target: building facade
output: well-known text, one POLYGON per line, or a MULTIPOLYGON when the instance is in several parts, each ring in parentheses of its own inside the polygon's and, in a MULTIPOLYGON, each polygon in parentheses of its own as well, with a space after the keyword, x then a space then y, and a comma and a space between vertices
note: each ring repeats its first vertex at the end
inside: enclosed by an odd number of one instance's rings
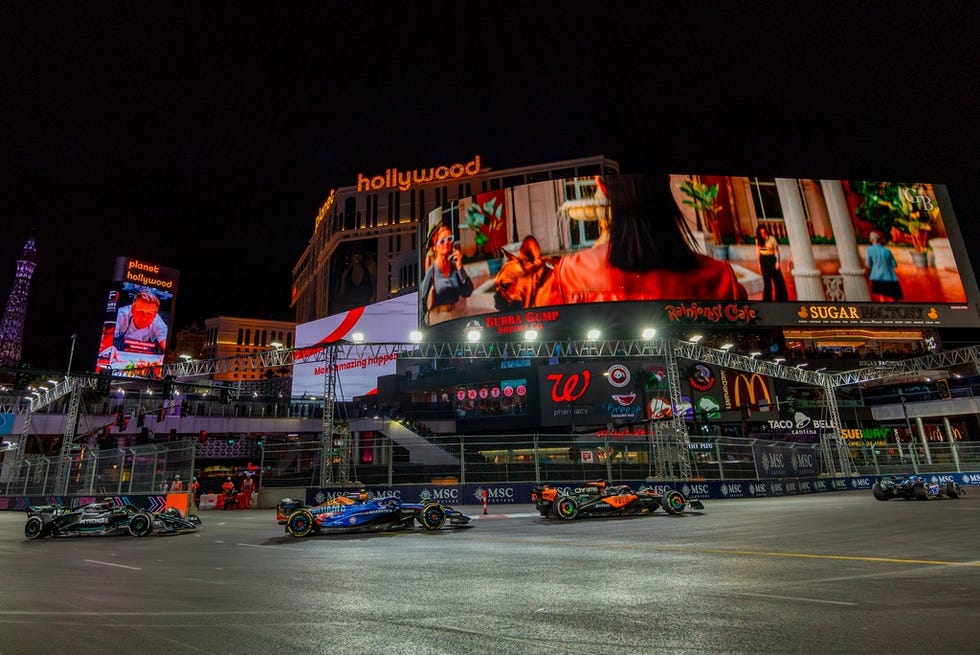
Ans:
POLYGON ((204 347, 206 331, 195 322, 189 326, 177 332, 174 337, 172 347, 165 356, 165 361, 169 363, 180 362, 182 354, 193 359, 201 359, 204 347))
POLYGON ((477 155, 471 161, 408 171, 390 168, 377 175, 358 174, 354 185, 333 189, 317 214, 311 239, 293 270, 291 302, 297 323, 303 323, 414 291, 419 281, 418 249, 419 227, 433 210, 449 206, 482 193, 540 181, 618 173, 619 165, 614 161, 600 155, 590 157, 497 170, 493 170, 477 155))
MULTIPOLYGON (((260 352, 282 347, 291 349, 295 344, 295 324, 291 322, 235 317, 221 316, 205 320, 205 335, 201 355, 201 359, 220 359, 260 352)), ((281 377, 288 377, 288 371, 260 368, 242 370, 235 369, 214 374, 213 380, 236 382, 252 382, 281 377)))
MULTIPOLYGON (((668 189, 663 176, 618 175, 596 180, 594 175, 519 183, 474 195, 473 201, 437 205, 418 224, 417 242, 433 249, 431 225, 464 228, 474 212, 489 216, 488 201, 504 207, 499 235, 480 224, 483 240, 474 245, 465 228, 454 233, 473 291, 434 312, 425 307, 424 281, 419 290, 419 325, 427 342, 447 344, 470 340, 475 329, 483 342, 579 339, 638 340, 645 329, 667 338, 694 342, 753 363, 739 367, 693 359, 611 354, 607 359, 585 361, 560 350, 507 359, 469 356, 465 345, 455 357, 425 362, 400 361, 398 374, 378 383, 378 408, 396 408, 414 423, 448 434, 482 435, 572 433, 591 449, 612 434, 643 442, 657 422, 679 413, 691 434, 813 443, 838 423, 850 446, 975 439, 979 429, 972 405, 929 407, 928 403, 956 402, 957 380, 977 373, 975 363, 937 375, 929 372, 898 383, 889 379, 868 387, 840 388, 831 413, 822 386, 768 373, 768 363, 817 372, 850 370, 943 352, 945 333, 977 327, 979 293, 946 191, 941 185, 682 174, 669 177, 669 188, 701 263, 681 274, 660 262, 635 285, 596 253, 618 247, 604 231, 617 218, 617 198, 605 189, 668 189), (525 243, 528 235, 535 236, 534 250, 523 251, 522 272, 501 278, 502 251, 525 243), (873 270, 876 258, 887 259, 900 285, 878 285, 873 270), (888 403, 899 408, 898 419, 879 426, 888 403), (677 366, 680 385, 666 385, 664 370, 677 366), (536 292, 519 296, 511 292, 522 285, 536 292), (734 281, 719 288, 717 279, 734 281)), ((666 205, 642 215, 657 226, 643 237, 648 250, 662 249, 662 237, 675 228, 666 205)), ((430 268, 425 253, 418 253, 413 281, 430 268)))

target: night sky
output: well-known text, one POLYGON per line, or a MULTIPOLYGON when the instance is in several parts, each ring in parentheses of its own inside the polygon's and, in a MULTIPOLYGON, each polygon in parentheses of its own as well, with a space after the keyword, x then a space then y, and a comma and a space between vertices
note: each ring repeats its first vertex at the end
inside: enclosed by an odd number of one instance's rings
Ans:
POLYGON ((17 0, 0 4, 0 298, 5 304, 21 247, 32 230, 37 234, 38 265, 31 291, 22 359, 40 368, 64 369, 73 333, 79 334, 73 369, 93 366, 105 297, 116 255, 141 258, 181 270, 175 329, 221 314, 289 320, 291 270, 312 234, 313 218, 331 188, 355 184, 356 175, 466 161, 480 153, 484 166, 503 168, 603 153, 621 163, 623 172, 662 172, 946 182, 968 244, 980 244, 978 154, 980 63, 975 45, 980 23, 972 3, 767 3, 532 3, 324 2, 317 3, 41 2, 17 0))

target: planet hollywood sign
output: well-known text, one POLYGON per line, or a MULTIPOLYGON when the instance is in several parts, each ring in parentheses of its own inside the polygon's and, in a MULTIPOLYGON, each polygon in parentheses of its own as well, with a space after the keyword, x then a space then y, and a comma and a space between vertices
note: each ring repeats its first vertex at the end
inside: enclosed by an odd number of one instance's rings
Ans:
POLYGON ((366 176, 361 173, 357 175, 356 186, 357 192, 368 191, 376 191, 395 188, 405 192, 415 185, 474 176, 480 173, 481 169, 480 155, 476 155, 474 159, 466 163, 456 163, 408 171, 400 171, 396 168, 387 168, 383 175, 366 176))

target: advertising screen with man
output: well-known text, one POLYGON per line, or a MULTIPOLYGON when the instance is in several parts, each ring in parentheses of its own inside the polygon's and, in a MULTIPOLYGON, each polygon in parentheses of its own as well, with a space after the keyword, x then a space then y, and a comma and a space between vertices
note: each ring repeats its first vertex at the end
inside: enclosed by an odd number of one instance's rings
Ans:
POLYGON ((179 274, 176 270, 133 258, 118 257, 116 262, 112 285, 108 294, 105 317, 96 370, 112 369, 115 374, 126 374, 138 377, 159 377, 170 331, 179 274))
POLYGON ((420 229, 420 267, 426 274, 420 286, 419 321, 438 338, 459 338, 463 326, 476 318, 488 334, 514 336, 529 329, 559 337, 591 317, 607 320, 618 318, 595 303, 631 302, 630 313, 660 323, 740 325, 916 324, 953 327, 980 326, 977 306, 980 296, 944 186, 934 184, 665 174, 593 176, 520 185, 464 200, 452 208, 434 211, 420 229))

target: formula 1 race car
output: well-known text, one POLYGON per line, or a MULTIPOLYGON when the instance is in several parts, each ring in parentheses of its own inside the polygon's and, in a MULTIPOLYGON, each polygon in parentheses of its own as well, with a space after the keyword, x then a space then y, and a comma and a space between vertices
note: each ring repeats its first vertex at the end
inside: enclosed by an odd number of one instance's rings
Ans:
POLYGON ((24 532, 27 539, 40 539, 46 537, 131 535, 141 537, 154 533, 173 533, 195 530, 200 523, 200 519, 195 515, 185 517, 177 508, 168 508, 158 513, 142 510, 130 504, 116 505, 109 498, 102 502, 91 503, 74 509, 59 505, 45 505, 31 506, 28 510, 24 532))
POLYGON ((630 516, 634 515, 651 514, 662 508, 669 514, 680 514, 688 507, 694 509, 703 509, 703 504, 698 500, 686 500, 681 493, 675 490, 670 490, 662 494, 650 488, 644 487, 634 491, 627 485, 608 485, 602 481, 588 483, 571 492, 547 484, 535 486, 532 490, 531 498, 540 514, 546 517, 555 517, 565 520, 580 518, 630 516))
POLYGON ((277 522, 284 526, 286 533, 298 538, 318 534, 388 531, 412 528, 416 522, 427 530, 438 530, 448 523, 449 527, 461 527, 470 523, 470 517, 458 511, 431 501, 418 504, 405 503, 395 496, 385 496, 373 498, 364 492, 339 495, 314 507, 308 507, 300 501, 292 499, 283 499, 277 506, 277 522))
POLYGON ((956 481, 936 482, 927 482, 923 476, 917 475, 908 475, 906 476, 897 476, 879 477, 873 485, 872 490, 875 499, 882 501, 898 498, 909 500, 926 500, 948 498, 954 499, 966 494, 956 481))

